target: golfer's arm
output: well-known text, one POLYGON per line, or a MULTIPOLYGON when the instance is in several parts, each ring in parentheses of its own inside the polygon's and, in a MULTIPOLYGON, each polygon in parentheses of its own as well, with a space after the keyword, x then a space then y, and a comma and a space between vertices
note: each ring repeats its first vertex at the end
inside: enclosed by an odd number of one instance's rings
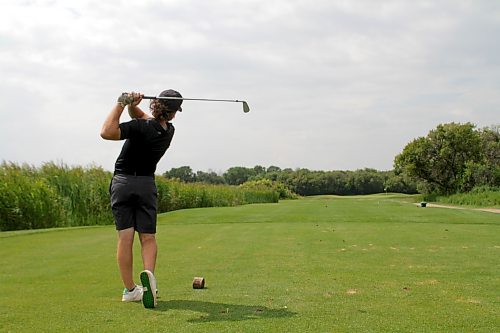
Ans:
POLYGON ((101 138, 108 140, 120 140, 121 133, 119 125, 119 120, 124 108, 119 102, 113 108, 105 120, 101 130, 101 138))
POLYGON ((128 111, 129 115, 132 119, 144 119, 146 120, 150 117, 142 111, 138 106, 129 105, 128 107, 128 111))

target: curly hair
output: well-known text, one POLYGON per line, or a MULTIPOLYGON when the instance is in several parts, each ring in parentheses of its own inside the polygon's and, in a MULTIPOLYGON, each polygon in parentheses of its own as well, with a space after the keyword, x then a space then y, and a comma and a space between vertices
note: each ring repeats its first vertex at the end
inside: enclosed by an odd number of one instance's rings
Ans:
POLYGON ((158 120, 168 120, 168 113, 175 112, 169 108, 166 102, 161 100, 155 99, 157 100, 152 100, 149 107, 152 114, 154 115, 156 114, 155 118, 158 120))

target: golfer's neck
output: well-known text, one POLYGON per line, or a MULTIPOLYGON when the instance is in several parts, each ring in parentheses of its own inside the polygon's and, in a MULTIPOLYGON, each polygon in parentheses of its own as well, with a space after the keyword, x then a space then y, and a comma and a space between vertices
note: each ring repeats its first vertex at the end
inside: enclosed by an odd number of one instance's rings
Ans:
POLYGON ((166 122, 163 118, 162 120, 158 120, 158 122, 166 131, 167 127, 167 120, 166 122))

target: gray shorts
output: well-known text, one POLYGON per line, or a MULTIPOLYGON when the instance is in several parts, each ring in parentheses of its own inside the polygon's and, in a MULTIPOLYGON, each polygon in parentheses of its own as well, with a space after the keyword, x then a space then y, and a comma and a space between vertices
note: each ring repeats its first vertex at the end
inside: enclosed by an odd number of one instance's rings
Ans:
POLYGON ((156 233, 157 215, 157 188, 153 177, 145 176, 138 176, 117 174, 113 176, 110 186, 111 207, 117 230, 124 230, 132 227, 137 231, 141 233, 156 233))

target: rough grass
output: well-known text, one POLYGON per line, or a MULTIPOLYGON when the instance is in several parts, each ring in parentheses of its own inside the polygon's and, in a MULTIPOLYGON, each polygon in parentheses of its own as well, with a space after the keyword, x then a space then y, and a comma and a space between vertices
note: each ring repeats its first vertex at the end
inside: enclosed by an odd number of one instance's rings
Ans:
POLYGON ((500 208, 500 188, 480 187, 474 189, 467 193, 460 193, 448 196, 441 197, 437 197, 436 200, 437 202, 456 205, 465 205, 475 207, 500 208))
MULTIPOLYGON (((140 303, 124 304, 120 302, 121 285, 114 257, 116 237, 114 229, 108 226, 29 232, 0 232, 2 264, 0 268, 0 283, 2 290, 0 301, 0 331, 5 332, 164 332, 491 332, 500 326, 500 266, 498 262, 500 247, 499 219, 497 214, 462 210, 418 208, 393 196, 348 197, 324 197, 238 207, 193 209, 171 212, 161 216, 158 230, 159 254, 157 272, 161 297, 157 310, 145 310, 140 303), (193 290, 190 285, 194 276, 205 276, 207 287, 203 290, 193 290)), ((139 249, 136 245, 136 274, 140 271, 139 249)))

